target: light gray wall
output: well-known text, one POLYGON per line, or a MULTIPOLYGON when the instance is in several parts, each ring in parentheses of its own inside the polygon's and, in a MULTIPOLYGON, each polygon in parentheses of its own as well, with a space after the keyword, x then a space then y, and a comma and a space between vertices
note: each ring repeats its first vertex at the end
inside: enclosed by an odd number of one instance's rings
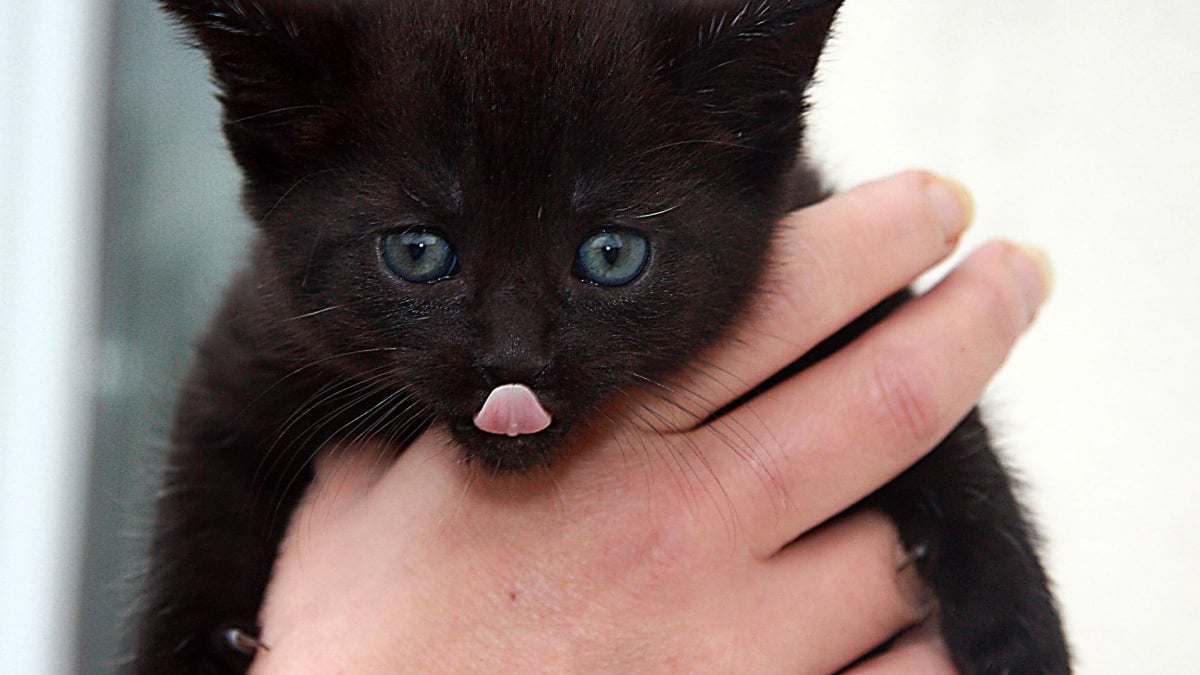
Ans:
POLYGON ((155 469, 165 445, 170 413, 194 337, 239 258, 250 228, 239 211, 237 175, 219 132, 219 111, 201 54, 186 49, 182 34, 169 24, 151 0, 116 0, 113 5, 107 135, 107 167, 101 259, 103 290, 96 346, 95 451, 88 497, 86 559, 80 620, 79 672, 92 674, 115 670, 118 640, 128 633, 137 565, 144 551, 152 493, 158 481, 155 469))

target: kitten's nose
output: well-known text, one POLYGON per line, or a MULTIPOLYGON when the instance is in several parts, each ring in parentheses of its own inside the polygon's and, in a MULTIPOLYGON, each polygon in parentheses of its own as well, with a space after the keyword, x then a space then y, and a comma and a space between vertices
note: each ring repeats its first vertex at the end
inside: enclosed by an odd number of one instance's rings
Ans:
POLYGON ((507 384, 532 384, 537 377, 549 367, 549 363, 540 359, 502 360, 488 360, 482 361, 475 366, 476 370, 481 374, 489 388, 507 384))

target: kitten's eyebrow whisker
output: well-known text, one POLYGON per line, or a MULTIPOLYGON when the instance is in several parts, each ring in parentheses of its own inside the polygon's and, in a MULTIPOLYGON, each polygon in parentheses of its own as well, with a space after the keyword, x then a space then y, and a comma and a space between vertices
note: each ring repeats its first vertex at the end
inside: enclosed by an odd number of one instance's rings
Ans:
POLYGON ((259 226, 263 226, 273 215, 278 208, 290 197, 292 193, 304 183, 318 176, 326 174, 339 172, 342 169, 334 168, 327 168, 310 173, 299 179, 286 190, 265 213, 258 223, 259 226))
POLYGON ((682 207, 684 202, 681 202, 674 205, 652 213, 633 216, 631 218, 639 220, 643 220, 658 217, 674 211, 682 207))
POLYGON ((430 204, 428 202, 417 195, 410 189, 402 183, 398 186, 402 193, 416 204, 424 208, 430 208, 430 204))
POLYGON ((653 147, 643 152, 642 156, 649 155, 655 152, 676 147, 690 145, 713 145, 740 149, 745 150, 754 150, 756 149, 743 144, 710 139, 690 139, 661 144, 653 147))

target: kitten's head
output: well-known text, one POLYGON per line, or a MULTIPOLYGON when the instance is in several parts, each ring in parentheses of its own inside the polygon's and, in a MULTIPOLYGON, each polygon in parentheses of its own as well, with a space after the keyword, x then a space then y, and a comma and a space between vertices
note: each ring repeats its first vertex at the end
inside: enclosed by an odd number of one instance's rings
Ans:
POLYGON ((162 0, 208 51, 226 114, 225 128, 233 153, 245 172, 247 208, 260 223, 259 276, 278 313, 274 318, 306 357, 409 397, 445 419, 469 456, 512 469, 550 461, 565 434, 622 391, 648 386, 685 365, 737 315, 758 281, 775 222, 785 209, 803 132, 804 94, 840 1, 764 0, 749 2, 497 0, 162 0), (547 430, 515 437, 484 433, 471 422, 491 391, 502 384, 525 384, 554 419, 547 430))

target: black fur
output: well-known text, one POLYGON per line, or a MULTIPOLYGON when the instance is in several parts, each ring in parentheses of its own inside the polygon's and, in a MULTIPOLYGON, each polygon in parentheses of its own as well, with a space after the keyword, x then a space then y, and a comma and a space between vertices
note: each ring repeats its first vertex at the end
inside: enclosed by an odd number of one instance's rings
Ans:
MULTIPOLYGON (((431 422, 447 423, 467 458, 498 470, 523 470, 555 461, 565 435, 615 392, 677 372, 736 319, 761 280, 776 222, 785 212, 823 197, 818 178, 802 163, 804 96, 840 1, 762 0, 746 3, 689 0, 160 0, 208 55, 225 110, 225 134, 245 176, 245 203, 259 227, 248 268, 237 277, 200 348, 180 400, 162 491, 133 669, 137 673, 228 673, 244 671, 248 659, 228 648, 219 631, 233 626, 251 632, 286 518, 310 480, 310 461, 318 449, 336 439, 382 437, 399 451, 431 422), (626 287, 601 289, 572 275, 573 254, 587 234, 606 226, 638 230, 649 240, 653 252, 646 273, 626 287), (470 424, 498 374, 532 385, 556 421, 545 433, 512 439, 484 434, 470 424), (461 262, 457 274, 436 284, 400 281, 380 260, 382 237, 418 227, 451 240, 461 262)), ((938 595, 946 641, 964 672, 1063 673, 1070 670, 1061 628, 1029 531, 977 415, 972 414, 932 455, 868 500, 894 517, 907 544, 927 548, 918 568, 938 595)), ((837 347, 888 310, 890 303, 826 343, 809 361, 837 347)))

